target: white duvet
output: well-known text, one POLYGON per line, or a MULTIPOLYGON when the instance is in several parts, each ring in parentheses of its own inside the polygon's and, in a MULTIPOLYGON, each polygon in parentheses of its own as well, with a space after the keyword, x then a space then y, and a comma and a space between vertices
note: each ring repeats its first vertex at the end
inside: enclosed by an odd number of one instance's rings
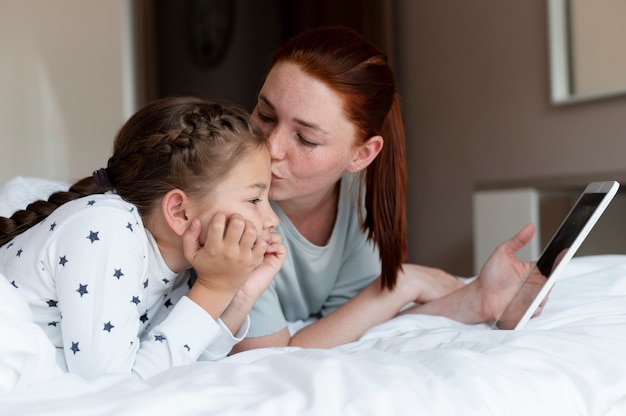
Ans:
POLYGON ((107 375, 90 382, 59 371, 54 364, 54 350, 41 330, 31 322, 29 309, 5 278, 0 278, 0 415, 246 415, 474 415, 626 415, 626 254, 574 258, 553 289, 542 316, 531 319, 525 329, 517 331, 490 330, 487 325, 464 325, 441 317, 421 316, 402 316, 372 329, 360 341, 328 350, 285 348, 262 349, 239 354, 218 362, 204 362, 171 369, 146 381, 127 375, 107 375))

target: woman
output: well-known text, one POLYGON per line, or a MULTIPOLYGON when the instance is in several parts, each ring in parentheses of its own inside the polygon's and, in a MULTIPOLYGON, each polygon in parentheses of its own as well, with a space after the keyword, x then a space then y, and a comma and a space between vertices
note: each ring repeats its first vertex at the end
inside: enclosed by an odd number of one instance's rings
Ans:
POLYGON ((68 371, 89 379, 110 372, 133 373, 145 378, 167 368, 205 359, 222 359, 248 331, 248 313, 257 297, 265 290, 284 261, 286 251, 274 229, 278 220, 269 203, 271 164, 266 138, 243 110, 230 105, 183 97, 159 100, 144 107, 126 122, 117 135, 108 165, 72 185, 67 192, 56 192, 46 201, 37 201, 7 218, 0 217, 0 271, 27 300, 35 320, 58 349, 57 363, 68 371), (190 289, 190 269, 196 270, 196 281, 190 289))
POLYGON ((403 263, 406 254, 405 187, 406 177, 405 140, 395 79, 384 54, 351 29, 339 27, 322 27, 305 32, 286 42, 276 55, 261 89, 253 115, 268 136, 272 160, 272 201, 281 223, 279 228, 289 252, 287 261, 267 291, 260 297, 251 313, 252 326, 247 338, 236 346, 235 351, 268 346, 291 345, 306 347, 328 347, 356 340, 368 329, 393 317, 409 302, 418 302, 411 312, 442 314, 467 322, 495 320, 530 264, 516 261, 513 254, 529 241, 534 231, 530 225, 498 249, 477 280, 468 286, 443 271, 403 263), (301 320, 314 322, 293 334, 288 330, 288 323, 301 320), (501 279, 512 272, 518 279, 501 279))

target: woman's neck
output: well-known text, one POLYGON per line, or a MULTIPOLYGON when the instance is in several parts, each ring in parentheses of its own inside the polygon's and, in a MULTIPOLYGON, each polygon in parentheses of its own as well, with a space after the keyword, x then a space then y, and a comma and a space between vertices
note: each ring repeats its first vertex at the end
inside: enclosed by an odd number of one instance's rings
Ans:
POLYGON ((288 218, 301 235, 313 244, 320 246, 326 245, 332 233, 336 220, 339 194, 340 181, 321 194, 306 199, 298 199, 282 201, 277 203, 288 218))

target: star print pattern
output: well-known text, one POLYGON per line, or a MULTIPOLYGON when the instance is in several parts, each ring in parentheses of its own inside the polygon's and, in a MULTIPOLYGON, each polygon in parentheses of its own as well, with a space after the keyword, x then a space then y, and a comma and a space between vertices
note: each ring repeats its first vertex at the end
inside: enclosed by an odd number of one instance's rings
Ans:
POLYGON ((42 222, 43 227, 33 227, 15 238, 0 249, 0 273, 8 277, 14 288, 23 294, 31 307, 34 319, 58 348, 63 348, 67 371, 89 378, 111 371, 133 372, 146 378, 171 366, 187 364, 199 359, 217 359, 225 357, 235 343, 245 336, 249 323, 248 319, 237 334, 233 335, 220 320, 215 321, 203 310, 187 298, 189 273, 175 274, 168 269, 151 235, 144 227, 136 209, 115 195, 94 195, 64 204, 42 222))
POLYGON ((89 235, 87 238, 91 241, 92 245, 94 242, 99 240, 98 234, 100 233, 98 232, 96 232, 90 231, 89 235))
POLYGON ((81 297, 89 292, 87 290, 87 285, 85 285, 79 284, 79 288, 77 290, 81 297))

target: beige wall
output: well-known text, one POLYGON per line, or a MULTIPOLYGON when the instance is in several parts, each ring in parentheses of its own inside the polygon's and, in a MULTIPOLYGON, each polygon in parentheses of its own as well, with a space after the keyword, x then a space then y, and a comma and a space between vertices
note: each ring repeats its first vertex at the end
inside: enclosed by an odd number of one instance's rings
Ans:
MULTIPOLYGON (((505 2, 498 0, 397 0, 397 46, 395 65, 404 102, 409 156, 409 226, 410 260, 440 267, 461 275, 472 274, 472 193, 478 184, 487 182, 600 173, 626 169, 626 96, 558 107, 550 104, 545 0, 505 2)), ((87 174, 106 163, 114 132, 133 109, 133 91, 129 45, 127 0, 0 0, 0 124, 2 128, 0 162, 0 184, 16 174, 70 179, 87 174)))
POLYGON ((71 180, 85 176, 105 164, 110 154, 114 135, 127 116, 134 111, 133 82, 128 0, 0 0, 0 124, 2 131, 0 138, 0 184, 17 175, 71 180))
POLYGON ((482 182, 516 180, 567 175, 579 175, 626 170, 626 96, 558 107, 550 104, 546 6, 544 0, 505 2, 497 0, 474 0, 469 2, 453 0, 397 0, 397 37, 399 45, 396 64, 405 111, 409 159, 409 240, 411 261, 447 268, 452 273, 467 275, 472 274, 472 191, 482 182))
POLYGON ((586 0, 576 0, 569 3, 571 19, 571 32, 573 77, 573 92, 579 95, 600 93, 614 89, 626 90, 626 48, 624 44, 626 40, 626 25, 624 21, 626 17, 626 3, 622 0, 595 0, 591 2, 586 0))

